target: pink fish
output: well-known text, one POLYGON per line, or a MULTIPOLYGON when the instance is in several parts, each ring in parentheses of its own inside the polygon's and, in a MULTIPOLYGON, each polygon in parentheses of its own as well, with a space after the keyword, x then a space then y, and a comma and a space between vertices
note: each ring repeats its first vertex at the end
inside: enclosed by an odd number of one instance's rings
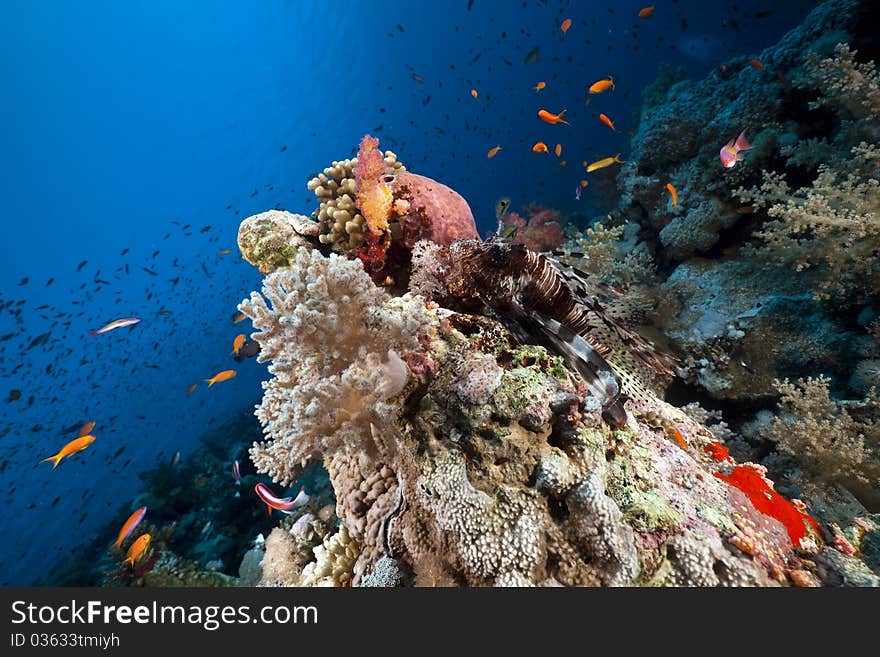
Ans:
POLYGON ((734 167, 736 163, 744 159, 744 155, 742 152, 750 149, 753 147, 746 141, 745 130, 743 130, 736 139, 732 139, 720 149, 720 158, 722 165, 726 168, 730 168, 734 167))
POLYGON ((238 460, 235 460, 232 465, 232 473, 235 484, 239 485, 241 481, 241 477, 240 468, 238 460))
POLYGON ((90 330, 90 335, 98 335, 106 333, 115 329, 133 325, 139 323, 141 320, 137 318, 122 318, 113 321, 96 330, 90 330))
POLYGON ((302 488, 295 499, 288 498, 278 498, 264 483, 257 483, 254 488, 255 491, 262 501, 267 505, 269 514, 275 509, 288 514, 294 509, 308 503, 309 497, 302 488))

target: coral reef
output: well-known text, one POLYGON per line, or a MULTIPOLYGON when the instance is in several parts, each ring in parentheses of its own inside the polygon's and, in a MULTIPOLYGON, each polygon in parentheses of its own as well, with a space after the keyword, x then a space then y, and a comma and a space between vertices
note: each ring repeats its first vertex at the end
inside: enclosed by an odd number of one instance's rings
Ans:
POLYGON ((631 414, 625 427, 611 428, 590 405, 580 378, 543 347, 519 344, 496 320, 426 307, 418 297, 392 298, 374 286, 358 263, 302 250, 290 266, 267 277, 264 291, 272 309, 257 294, 241 306, 258 324, 262 358, 272 361, 274 379, 268 383, 260 413, 267 439, 252 452, 261 469, 284 483, 296 476, 302 458, 324 458, 335 490, 340 526, 311 547, 311 557, 288 535, 268 542, 263 577, 277 583, 342 584, 402 580, 379 574, 385 569, 412 571, 415 585, 719 585, 766 585, 812 581, 800 573, 816 569, 806 556, 820 547, 821 537, 806 515, 796 546, 783 522, 756 509, 748 496, 712 474, 730 475, 731 463, 717 463, 704 448, 715 439, 705 428, 656 399, 653 410, 631 414), (365 392, 382 389, 382 356, 393 347, 410 373, 391 398, 365 392), (334 409, 314 392, 323 385, 344 401, 345 417, 332 420, 334 409), (305 321, 307 310, 324 318, 321 331, 305 321), (344 380, 369 376, 370 386, 355 389, 344 380), (332 427, 312 424, 330 414, 332 427), (297 415, 311 406, 317 415, 297 415))
POLYGON ((512 242, 516 244, 521 244, 534 251, 539 252, 551 251, 561 245, 565 239, 563 229, 566 223, 560 212, 533 203, 525 208, 524 217, 515 212, 509 212, 505 214, 503 224, 505 228, 517 230, 512 242))
MULTIPOLYGON (((467 202, 452 189, 432 179, 408 172, 390 150, 383 154, 378 149, 378 140, 367 134, 361 141, 358 157, 336 162, 308 182, 308 187, 321 201, 312 218, 319 228, 308 227, 310 237, 315 233, 319 243, 331 246, 334 252, 352 254, 359 258, 378 283, 390 278, 389 285, 407 274, 411 250, 417 241, 425 239, 441 244, 448 244, 457 239, 478 237, 473 215, 467 202)), ((283 243, 285 236, 283 232, 272 241, 283 243)))
MULTIPOLYGON (((857 60, 857 47, 866 23, 859 18, 866 9, 852 0, 831 0, 818 6, 800 25, 758 56, 764 68, 754 69, 745 57, 731 59, 701 81, 682 80, 665 69, 649 92, 632 145, 632 153, 618 173, 619 212, 626 221, 638 224, 641 243, 649 249, 663 280, 657 299, 656 325, 683 360, 685 381, 716 399, 750 401, 772 398, 774 379, 806 377, 821 373, 847 381, 857 362, 876 359, 880 345, 855 329, 857 314, 876 306, 880 277, 878 184, 880 125, 876 111, 878 78, 873 62, 857 60), (742 162, 727 170, 718 163, 718 148, 744 128, 753 146, 742 162), (679 205, 669 204, 664 185, 669 181, 678 188, 679 205)), ((865 393, 861 376, 852 380, 865 393)))

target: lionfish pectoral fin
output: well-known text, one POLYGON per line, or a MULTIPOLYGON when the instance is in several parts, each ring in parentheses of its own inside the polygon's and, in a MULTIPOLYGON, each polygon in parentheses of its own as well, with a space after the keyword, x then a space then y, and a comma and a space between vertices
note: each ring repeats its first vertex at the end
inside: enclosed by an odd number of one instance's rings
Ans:
POLYGON ((553 319, 536 313, 535 318, 542 332, 555 348, 569 367, 579 373, 584 380, 592 396, 601 402, 603 417, 613 425, 618 427, 626 424, 626 412, 623 405, 627 397, 620 392, 620 381, 610 365, 601 354, 580 335, 553 319))

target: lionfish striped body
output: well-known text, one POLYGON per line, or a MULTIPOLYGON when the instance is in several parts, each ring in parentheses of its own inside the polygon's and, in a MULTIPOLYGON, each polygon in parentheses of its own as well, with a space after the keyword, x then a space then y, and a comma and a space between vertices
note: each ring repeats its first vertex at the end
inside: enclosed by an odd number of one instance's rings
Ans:
POLYGON ((672 360, 657 353, 652 344, 611 317, 595 295, 588 292, 583 280, 584 274, 548 255, 536 253, 521 245, 511 244, 496 238, 486 241, 464 240, 453 243, 449 248, 451 271, 446 287, 451 296, 471 309, 494 315, 519 339, 526 342, 540 336, 564 359, 567 365, 581 375, 593 396, 602 402, 603 414, 609 422, 618 426, 626 423, 625 401, 644 391, 643 381, 625 365, 635 362, 660 376, 672 374, 672 360))

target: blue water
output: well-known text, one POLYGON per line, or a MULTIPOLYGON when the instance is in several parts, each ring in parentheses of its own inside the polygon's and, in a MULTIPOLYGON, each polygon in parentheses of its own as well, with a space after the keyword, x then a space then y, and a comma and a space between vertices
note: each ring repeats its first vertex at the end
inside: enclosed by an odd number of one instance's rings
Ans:
POLYGON ((582 160, 626 151, 643 90, 663 62, 699 78, 735 54, 755 56, 803 18, 815 3, 795 0, 722 2, 656 2, 656 16, 642 22, 634 16, 644 2, 473 1, 412 2, 346 1, 328 4, 275 0, 250 3, 208 1, 48 2, 10 1, 0 4, 0 72, 4 92, 0 125, 0 193, 5 243, 0 268, 0 337, 2 383, 0 401, 17 388, 22 398, 2 403, 0 538, 0 585, 36 582, 132 502, 140 490, 139 474, 179 451, 186 457, 202 433, 258 400, 266 369, 251 359, 237 366, 229 356, 233 337, 248 326, 230 321, 236 305, 261 279, 237 254, 236 233, 241 218, 276 206, 307 214, 316 206, 305 185, 310 174, 353 153, 362 134, 372 132, 412 170, 455 187, 470 203, 483 233, 492 229, 494 201, 511 195, 515 209, 534 200, 566 212, 601 213, 604 205, 590 190, 579 204, 573 196, 582 160), (56 468, 40 462, 75 436, 76 427, 94 418, 96 443, 56 468), (613 117, 621 133, 613 133, 594 119, 598 107, 584 108, 586 86, 611 74, 617 89, 601 97, 601 111, 613 117), (236 379, 186 396, 187 386, 230 366, 239 370, 236 379), (139 316, 140 325, 95 337, 87 332, 115 318, 139 316), (536 140, 562 144, 569 165, 530 152, 536 140), (534 117, 538 108, 566 110, 571 127, 545 125, 534 117), (525 56, 538 45, 541 60, 525 65, 525 56), (485 152, 499 143, 504 149, 490 161, 485 152), (48 331, 48 341, 28 349, 33 339, 48 331), (568 16, 574 21, 564 36, 558 26, 568 16), (531 88, 541 79, 548 85, 538 96, 531 88))

